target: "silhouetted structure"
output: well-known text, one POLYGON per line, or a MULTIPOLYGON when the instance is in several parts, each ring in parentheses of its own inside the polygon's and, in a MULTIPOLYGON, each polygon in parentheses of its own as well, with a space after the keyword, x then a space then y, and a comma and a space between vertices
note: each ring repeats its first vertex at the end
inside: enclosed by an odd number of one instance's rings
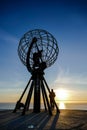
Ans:
POLYGON ((25 66, 26 64, 26 66, 28 70, 31 74, 32 75, 22 94, 15 107, 14 112, 16 112, 19 107, 18 107, 21 102, 22 98, 23 98, 25 93, 28 88, 28 86, 30 87, 29 90, 24 106, 22 114, 26 114, 24 113, 29 109, 30 101, 32 96, 33 90, 34 92, 34 98, 33 111, 36 113, 40 112, 41 104, 40 102, 41 98, 41 93, 42 91, 42 95, 44 103, 45 110, 49 110, 50 115, 52 115, 52 111, 49 100, 47 94, 47 90, 49 94, 50 92, 50 90, 44 77, 44 70, 48 67, 49 67, 56 61, 58 54, 59 51, 57 42, 53 35, 48 32, 44 30, 43 30, 35 29, 37 30, 32 30, 26 33, 21 39, 19 43, 18 50, 18 54, 20 59, 25 66))

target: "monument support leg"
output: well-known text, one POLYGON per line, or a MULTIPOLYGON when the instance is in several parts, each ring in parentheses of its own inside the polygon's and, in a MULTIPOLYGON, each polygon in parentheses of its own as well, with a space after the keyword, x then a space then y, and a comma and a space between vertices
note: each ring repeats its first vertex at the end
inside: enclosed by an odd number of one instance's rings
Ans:
POLYGON ((50 94, 50 90, 48 85, 44 77, 43 76, 43 80, 50 94))
POLYGON ((26 110, 30 109, 29 108, 30 102, 32 95, 34 86, 34 82, 32 80, 32 82, 29 94, 28 95, 27 103, 26 110))
POLYGON ((30 88, 29 91, 29 92, 27 96, 27 97, 24 108, 22 114, 23 115, 24 115, 26 110, 28 110, 30 102, 31 96, 32 96, 33 86, 33 80, 30 88))
POLYGON ((26 86, 20 98, 17 102, 14 110, 13 109, 14 114, 16 112, 19 105, 27 89, 31 81, 32 77, 31 77, 26 86))
POLYGON ((40 82, 39 75, 37 74, 35 79, 34 82, 34 110, 32 110, 36 113, 40 112, 40 82))
POLYGON ((31 77, 29 81, 26 86, 26 87, 23 92, 19 100, 20 101, 21 101, 29 85, 31 81, 32 77, 31 77))
POLYGON ((49 112, 50 115, 52 115, 51 107, 50 106, 48 98, 46 92, 43 82, 42 80, 41 82, 43 89, 46 100, 49 112))
POLYGON ((44 103, 45 110, 47 111, 46 102, 44 91, 41 83, 42 94, 44 103))
MULTIPOLYGON (((50 94, 50 90, 46 81, 44 77, 43 76, 43 80, 50 94)), ((57 112, 61 112, 60 111, 55 101, 54 104, 57 110, 57 112)))

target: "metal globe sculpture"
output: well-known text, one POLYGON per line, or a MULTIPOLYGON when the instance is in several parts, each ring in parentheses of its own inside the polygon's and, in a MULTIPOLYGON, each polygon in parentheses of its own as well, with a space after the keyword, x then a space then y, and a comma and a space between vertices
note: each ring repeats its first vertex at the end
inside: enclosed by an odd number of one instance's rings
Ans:
MULTIPOLYGON (((18 111, 16 110, 21 108, 19 107, 23 107, 23 110, 22 115, 26 114, 25 113, 29 108, 30 103, 32 95, 34 96, 33 99, 34 99, 33 106, 33 112, 37 113, 40 112, 41 104, 41 91, 42 93, 42 94, 44 105, 46 111, 48 110, 50 115, 52 115, 52 106, 48 99, 50 96, 48 98, 47 92, 47 90, 49 94, 51 93, 46 81, 44 77, 44 70, 48 67, 49 67, 56 61, 59 51, 58 45, 56 40, 52 34, 44 30, 38 29, 34 29, 36 30, 32 30, 24 34, 22 38, 20 40, 18 48, 18 53, 19 57, 22 62, 27 68, 28 70, 31 74, 32 75, 27 84, 22 94, 16 104, 14 111, 14 112, 18 111), (21 102, 28 88, 28 86, 30 87, 29 90, 28 94, 27 92, 27 97, 25 102, 24 104, 21 102)), ((59 110, 57 106, 56 102, 53 102, 53 106, 55 105, 58 113, 59 110)))
POLYGON ((25 66, 28 66, 28 70, 31 72, 33 71, 33 67, 34 63, 33 57, 34 53, 36 53, 39 51, 37 50, 42 51, 41 60, 46 63, 46 68, 51 66, 56 60, 59 52, 58 44, 56 40, 52 34, 44 30, 38 29, 34 29, 36 30, 32 30, 24 34, 22 38, 20 40, 18 48, 18 54, 20 59, 25 66), (28 49, 30 48, 29 52, 28 63, 27 62, 27 57, 28 49), (32 39, 33 39, 36 38, 36 42, 34 42, 31 46, 32 39), (27 65, 28 64, 30 65, 27 65))

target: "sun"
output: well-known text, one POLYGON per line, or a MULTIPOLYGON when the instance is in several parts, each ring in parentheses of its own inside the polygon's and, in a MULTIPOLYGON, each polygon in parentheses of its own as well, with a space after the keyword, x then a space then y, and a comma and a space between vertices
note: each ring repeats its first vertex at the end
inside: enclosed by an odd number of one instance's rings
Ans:
POLYGON ((59 105, 59 109, 65 109, 65 105, 64 102, 60 102, 59 105))
POLYGON ((55 89, 56 98, 61 101, 69 99, 68 98, 68 91, 64 89, 57 89, 56 91, 55 89))

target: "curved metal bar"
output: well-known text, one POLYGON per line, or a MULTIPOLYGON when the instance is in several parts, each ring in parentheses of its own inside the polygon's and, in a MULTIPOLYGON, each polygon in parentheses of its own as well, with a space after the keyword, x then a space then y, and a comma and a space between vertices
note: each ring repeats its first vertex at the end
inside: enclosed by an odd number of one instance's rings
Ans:
POLYGON ((28 31, 28 32, 24 34, 19 43, 18 49, 18 53, 19 57, 22 62, 27 68, 30 73, 32 73, 33 69, 33 65, 34 63, 33 59, 33 55, 36 51, 36 53, 41 50, 42 50, 42 57, 40 57, 40 61, 43 62, 47 63, 46 64, 46 68, 51 66, 56 60, 58 56, 59 50, 57 42, 53 35, 47 31, 39 29, 35 29, 35 30, 28 31), (37 42, 35 40, 36 38, 37 42), (35 46, 34 44, 35 42, 35 46))
POLYGON ((31 43, 27 53, 26 64, 27 62, 27 66, 28 72, 29 70, 32 74, 32 71, 30 67, 29 58, 31 49, 33 45, 33 43, 34 43, 38 40, 34 37, 31 43))

